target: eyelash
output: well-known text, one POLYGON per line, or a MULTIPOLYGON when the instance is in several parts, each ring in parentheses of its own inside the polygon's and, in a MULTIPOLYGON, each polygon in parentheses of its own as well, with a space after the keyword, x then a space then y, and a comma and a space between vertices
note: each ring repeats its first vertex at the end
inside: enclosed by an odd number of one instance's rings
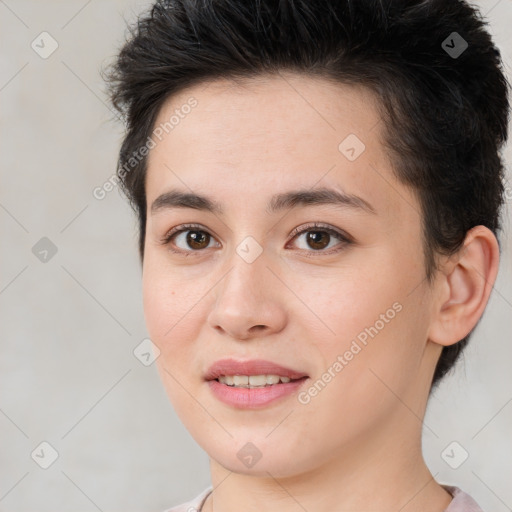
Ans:
MULTIPOLYGON (((341 243, 342 247, 355 243, 352 238, 346 234, 322 223, 315 222, 299 228, 295 228, 290 235, 292 240, 299 235, 305 233, 314 231, 325 232, 337 238, 341 243)), ((184 224, 176 227, 167 232, 161 240, 161 245, 168 245, 171 252, 185 256, 195 255, 205 250, 178 250, 173 248, 170 243, 173 237, 187 231, 200 231, 212 236, 203 226, 196 224, 184 224)), ((311 253, 316 253, 320 255, 329 255, 338 252, 343 249, 331 249, 327 251, 322 250, 314 251, 315 250, 307 251, 306 249, 307 257, 318 257, 315 255, 311 255, 311 253)))

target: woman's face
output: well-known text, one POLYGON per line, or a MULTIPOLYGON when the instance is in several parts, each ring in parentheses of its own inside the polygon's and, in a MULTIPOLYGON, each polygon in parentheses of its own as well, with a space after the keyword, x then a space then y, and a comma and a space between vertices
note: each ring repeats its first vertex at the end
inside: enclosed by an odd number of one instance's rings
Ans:
POLYGON ((389 161, 381 144, 383 125, 369 91, 290 74, 249 82, 244 86, 221 80, 185 90, 166 101, 156 122, 153 139, 156 145, 150 150, 146 187, 148 221, 143 262, 143 298, 147 329, 160 354, 156 364, 174 408, 190 433, 214 460, 236 473, 296 475, 343 457, 349 458, 364 446, 381 451, 392 440, 405 445, 419 431, 433 368, 441 347, 427 341, 434 298, 425 278, 420 208, 412 192, 394 179, 389 161), (286 369, 254 365, 217 368, 229 383, 244 384, 244 378, 231 381, 229 375, 282 375, 288 369, 305 378, 272 385, 274 377, 250 379, 263 388, 232 387, 217 380, 207 380, 210 368, 217 360, 230 359, 242 363, 261 359, 286 369))

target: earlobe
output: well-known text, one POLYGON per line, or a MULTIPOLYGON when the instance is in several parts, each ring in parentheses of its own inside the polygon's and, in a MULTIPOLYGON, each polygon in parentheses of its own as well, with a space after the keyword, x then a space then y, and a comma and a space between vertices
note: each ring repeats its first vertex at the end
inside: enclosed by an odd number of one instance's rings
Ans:
POLYGON ((440 300, 434 311, 429 337, 432 342, 445 346, 454 344, 461 340, 473 329, 484 312, 498 272, 499 260, 499 247, 495 236, 486 226, 477 226, 468 231, 464 244, 458 253, 450 258, 446 273, 441 278, 439 285, 440 300))

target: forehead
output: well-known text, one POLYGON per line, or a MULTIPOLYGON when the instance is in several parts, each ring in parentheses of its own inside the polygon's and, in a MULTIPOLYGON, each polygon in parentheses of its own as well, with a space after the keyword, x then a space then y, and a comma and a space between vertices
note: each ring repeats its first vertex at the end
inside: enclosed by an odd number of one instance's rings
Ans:
POLYGON ((334 186, 365 198, 378 209, 400 217, 414 200, 409 190, 395 179, 389 158, 382 143, 384 124, 380 117, 378 102, 372 92, 367 89, 294 74, 282 74, 274 76, 266 76, 237 83, 229 80, 218 80, 188 88, 169 98, 162 107, 155 123, 155 129, 168 127, 149 154, 146 187, 148 205, 167 188, 179 187, 216 195, 220 201, 230 202, 237 196, 241 205, 259 197, 266 200, 273 193, 298 187, 334 186), (174 116, 175 122, 170 125, 169 120, 174 116))
POLYGON ((321 138, 335 150, 334 155, 339 156, 338 144, 349 133, 357 134, 360 139, 369 142, 376 139, 383 128, 377 111, 378 103, 372 93, 365 88, 333 83, 326 80, 287 73, 242 80, 238 83, 224 79, 197 85, 184 90, 168 99, 160 110, 155 126, 164 126, 174 112, 182 108, 193 99, 197 104, 172 128, 173 138, 176 145, 186 142, 186 147, 180 146, 180 156, 185 157, 192 148, 197 152, 213 151, 219 155, 226 154, 233 155, 245 153, 264 141, 266 153, 276 149, 282 155, 283 149, 299 144, 307 150, 321 138), (236 142, 245 142, 246 146, 238 146, 236 142))

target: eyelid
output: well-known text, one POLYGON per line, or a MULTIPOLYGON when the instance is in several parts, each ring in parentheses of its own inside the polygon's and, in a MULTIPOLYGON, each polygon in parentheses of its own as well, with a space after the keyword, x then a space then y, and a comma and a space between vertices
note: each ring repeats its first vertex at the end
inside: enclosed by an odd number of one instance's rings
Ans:
POLYGON ((321 231, 325 231, 337 237, 343 241, 350 242, 354 242, 353 238, 343 231, 330 225, 319 222, 314 222, 302 225, 294 229, 290 235, 293 240, 297 234, 301 234, 308 231, 312 231, 316 230, 321 231))
POLYGON ((168 242, 173 235, 181 231, 195 229, 199 229, 207 231, 204 227, 198 224, 190 223, 188 224, 181 224, 176 226, 165 232, 165 233, 159 241, 164 244, 168 242))

